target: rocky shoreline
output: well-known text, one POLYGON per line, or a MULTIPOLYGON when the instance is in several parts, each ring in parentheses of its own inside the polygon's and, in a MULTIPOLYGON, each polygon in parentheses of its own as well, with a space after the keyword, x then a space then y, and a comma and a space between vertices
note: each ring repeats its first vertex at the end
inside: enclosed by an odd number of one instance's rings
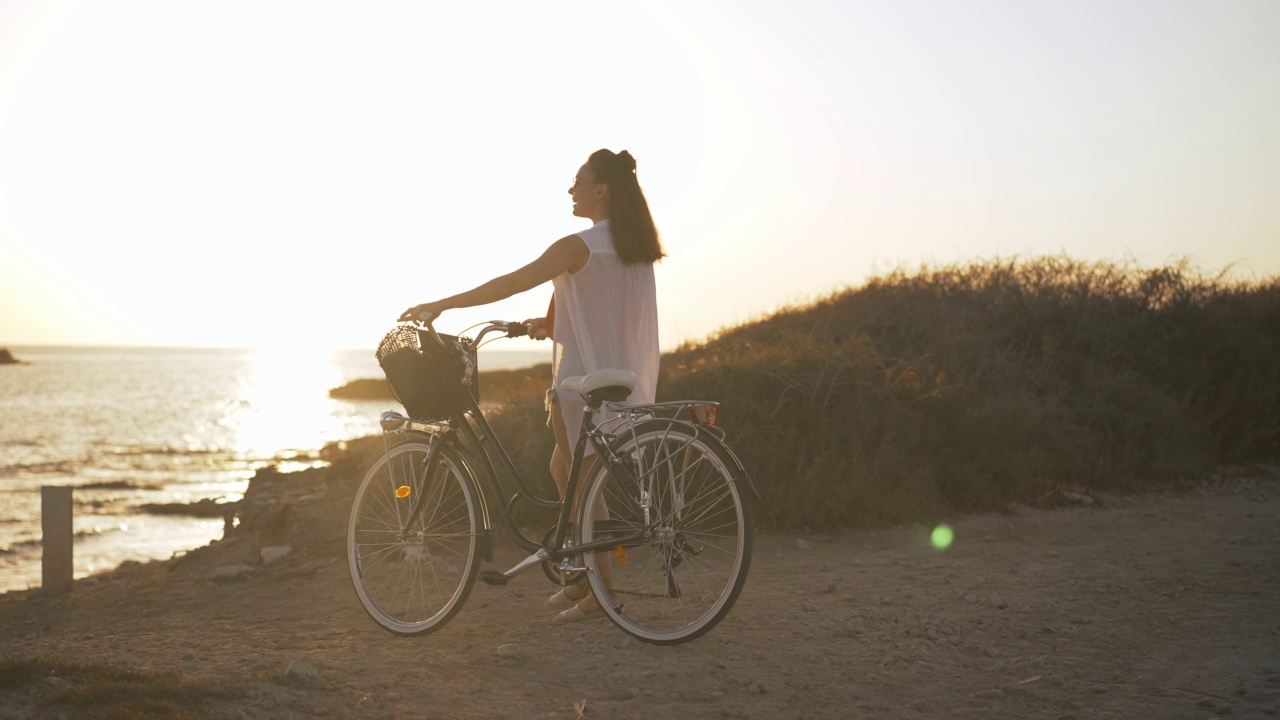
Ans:
POLYGON ((329 396, 336 399, 357 400, 373 400, 394 399, 389 387, 385 379, 356 379, 339 387, 330 389, 329 396))

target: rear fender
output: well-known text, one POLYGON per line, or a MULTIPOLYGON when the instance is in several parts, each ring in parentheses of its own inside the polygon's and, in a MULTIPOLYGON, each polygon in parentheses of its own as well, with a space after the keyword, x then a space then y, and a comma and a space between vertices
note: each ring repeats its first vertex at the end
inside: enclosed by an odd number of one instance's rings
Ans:
MULTIPOLYGON (((735 482, 745 483, 751 490, 756 499, 762 499, 753 481, 739 458, 724 441, 724 430, 718 427, 699 424, 688 420, 665 418, 650 418, 636 423, 634 427, 637 432, 646 431, 655 427, 664 427, 678 426, 691 431, 701 440, 717 448, 732 463, 735 482)), ((631 427, 625 427, 616 434, 621 439, 631 432, 631 427)))

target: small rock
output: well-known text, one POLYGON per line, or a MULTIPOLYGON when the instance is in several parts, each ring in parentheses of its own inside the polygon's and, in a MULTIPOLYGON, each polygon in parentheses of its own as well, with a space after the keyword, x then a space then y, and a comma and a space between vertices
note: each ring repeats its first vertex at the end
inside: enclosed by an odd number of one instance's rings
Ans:
POLYGON ((1047 681, 1051 684, 1057 686, 1061 686, 1065 684, 1065 679, 1062 675, 1058 674, 1048 676, 1047 681))
POLYGON ((762 681, 755 681, 748 684, 748 691, 750 694, 757 695, 767 694, 767 689, 765 685, 762 681))
POLYGON ((639 688, 631 687, 626 690, 623 694, 625 698, 629 699, 633 699, 639 697, 640 693, 639 688))
POLYGON ((802 612, 811 613, 815 612, 819 612, 819 608, 811 603, 807 601, 802 601, 800 604, 800 608, 802 612))
POLYGON ((811 544, 807 541, 801 538, 796 540, 795 545, 797 550, 807 551, 811 549, 811 544))
POLYGON ((990 605, 999 609, 1006 609, 1008 606, 1007 600, 1001 595, 997 593, 992 595, 989 599, 989 603, 990 605))
POLYGON ((1064 492, 1060 494, 1064 501, 1068 503, 1084 506, 1090 506, 1094 505, 1096 501, 1093 497, 1081 493, 1069 492, 1064 492))
POLYGON ((1258 703, 1273 699, 1275 698, 1276 694, 1274 691, 1270 692, 1257 688, 1250 687, 1246 688, 1243 696, 1246 701, 1258 703))
POLYGON ((317 669, 309 663, 302 661, 295 660, 290 662, 286 669, 285 674, 286 679, 315 680, 319 675, 317 669))
POLYGON ((280 545, 268 546, 262 548, 259 553, 261 560, 264 565, 269 565, 278 561, 289 555, 293 549, 290 546, 280 545))
POLYGON ((61 678, 53 676, 45 677, 45 684, 51 687, 59 687, 64 684, 64 680, 61 678))
POLYGON ((497 649, 497 654, 503 658, 513 659, 521 657, 522 651, 519 645, 514 643, 509 643, 499 646, 497 649))

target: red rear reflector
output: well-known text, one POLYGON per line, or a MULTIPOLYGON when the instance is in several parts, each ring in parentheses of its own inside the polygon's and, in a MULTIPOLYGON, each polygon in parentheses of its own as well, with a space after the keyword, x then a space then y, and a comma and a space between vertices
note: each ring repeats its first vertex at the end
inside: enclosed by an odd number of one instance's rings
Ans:
POLYGON ((698 424, 715 425, 718 413, 718 407, 711 405, 692 405, 693 418, 698 424))

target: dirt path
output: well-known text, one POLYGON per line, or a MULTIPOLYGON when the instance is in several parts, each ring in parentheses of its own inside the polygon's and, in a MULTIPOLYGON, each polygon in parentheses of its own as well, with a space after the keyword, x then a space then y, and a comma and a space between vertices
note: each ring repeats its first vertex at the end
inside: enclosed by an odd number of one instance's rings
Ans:
MULTIPOLYGON (((759 539, 749 582, 736 608, 718 629, 692 644, 667 648, 637 644, 605 621, 561 628, 549 626, 541 602, 552 589, 536 572, 503 589, 478 586, 460 617, 436 635, 399 639, 376 628, 353 599, 341 557, 292 557, 230 584, 207 579, 223 559, 216 545, 184 561, 130 567, 60 597, 16 593, 0 596, 0 654, 9 657, 51 657, 178 669, 195 676, 239 681, 250 687, 250 698, 216 708, 213 717, 448 718, 1146 718, 1273 717, 1280 708, 1280 482, 1245 479, 1182 496, 1132 499, 1107 506, 960 518, 953 547, 944 552, 931 550, 923 527, 837 536, 767 536, 759 539), (319 671, 314 681, 285 681, 283 671, 296 660, 319 671)), ((43 717, 39 687, 0 692, 0 717, 43 717)))

